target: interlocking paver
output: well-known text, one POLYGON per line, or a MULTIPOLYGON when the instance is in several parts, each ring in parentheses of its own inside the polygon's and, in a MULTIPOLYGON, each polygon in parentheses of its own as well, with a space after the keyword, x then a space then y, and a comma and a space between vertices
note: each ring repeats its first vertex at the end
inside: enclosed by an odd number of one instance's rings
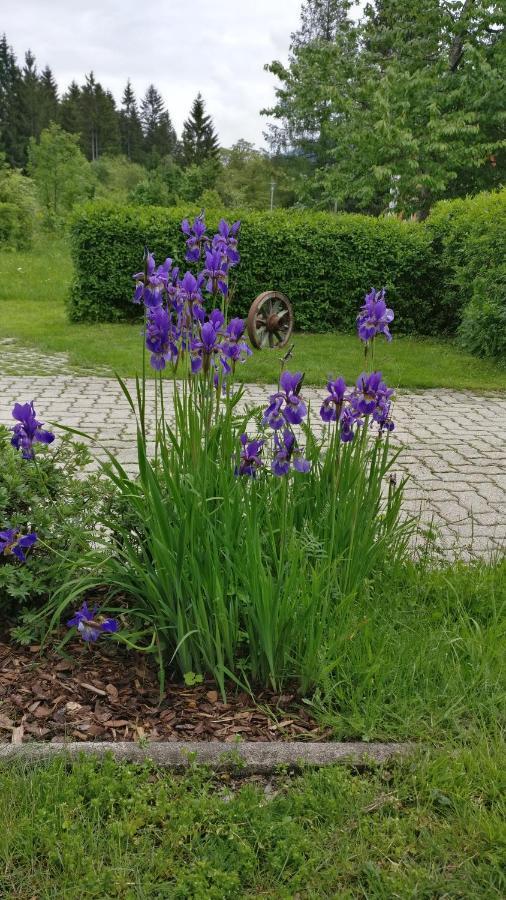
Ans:
MULTIPOLYGON (((468 559, 471 554, 489 555, 506 545, 506 394, 474 394, 468 391, 431 390, 399 394, 395 408, 396 429, 392 440, 404 448, 395 468, 411 476, 406 489, 405 509, 409 513, 421 513, 423 521, 439 528, 438 546, 468 559)), ((135 465, 135 423, 127 402, 118 384, 112 379, 96 377, 80 377, 66 371, 61 359, 59 367, 52 366, 52 376, 16 377, 7 370, 0 378, 0 422, 11 424, 10 412, 14 401, 34 400, 40 417, 46 422, 55 421, 84 430, 96 438, 133 472, 135 465)), ((251 385, 246 388, 245 404, 255 406, 264 402, 274 388, 267 386, 251 385)), ((321 429, 318 413, 322 392, 308 388, 303 392, 309 401, 315 425, 321 429)), ((153 381, 148 384, 147 419, 154 417, 153 381)), ((170 408, 171 384, 167 382, 166 405, 170 408)), ((96 457, 103 457, 103 451, 95 448, 96 457)), ((135 384, 131 379, 127 386, 134 391, 135 384)))

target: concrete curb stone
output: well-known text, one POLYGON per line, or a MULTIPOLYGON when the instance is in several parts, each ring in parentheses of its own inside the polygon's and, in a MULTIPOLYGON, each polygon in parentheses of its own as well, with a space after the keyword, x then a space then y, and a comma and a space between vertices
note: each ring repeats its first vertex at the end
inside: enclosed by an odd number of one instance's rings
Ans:
POLYGON ((160 742, 143 745, 133 742, 74 742, 44 743, 32 742, 21 744, 0 744, 0 761, 31 763, 48 760, 62 753, 73 760, 83 753, 100 758, 111 753, 118 762, 142 763, 150 761, 161 767, 182 771, 193 764, 204 765, 216 771, 239 771, 245 775, 274 773, 280 766, 298 769, 308 766, 318 767, 336 764, 363 765, 369 762, 381 763, 396 757, 404 757, 415 751, 417 745, 410 743, 321 742, 242 742, 235 744, 224 742, 160 742))

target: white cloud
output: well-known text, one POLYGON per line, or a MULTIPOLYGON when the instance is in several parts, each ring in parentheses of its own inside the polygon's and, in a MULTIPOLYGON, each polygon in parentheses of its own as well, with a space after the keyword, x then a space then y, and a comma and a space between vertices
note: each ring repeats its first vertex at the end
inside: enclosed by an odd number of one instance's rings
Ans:
POLYGON ((39 68, 50 64, 61 91, 74 79, 82 83, 86 72, 93 70, 98 80, 119 100, 128 76, 139 98, 151 82, 161 90, 178 133, 197 93, 201 90, 215 123, 222 145, 226 146, 243 137, 260 145, 267 121, 258 112, 273 103, 275 79, 263 70, 264 64, 278 58, 286 60, 291 32, 298 27, 301 0, 157 0, 79 0, 22 0, 2 0, 2 26, 21 63, 26 48, 35 54, 39 68))

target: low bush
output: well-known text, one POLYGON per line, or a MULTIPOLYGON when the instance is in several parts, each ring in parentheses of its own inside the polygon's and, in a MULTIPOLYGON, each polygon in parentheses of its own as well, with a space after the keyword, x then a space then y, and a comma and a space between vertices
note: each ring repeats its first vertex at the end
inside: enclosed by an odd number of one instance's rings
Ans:
MULTIPOLYGON (((389 300, 396 309, 399 332, 439 333, 449 330, 452 321, 439 297, 440 274, 432 252, 430 236, 420 224, 401 222, 394 218, 379 219, 361 215, 277 211, 272 214, 250 213, 241 216, 241 266, 232 279, 232 313, 245 316, 253 299, 265 289, 278 289, 287 294, 294 306, 297 328, 304 330, 323 331, 336 329, 347 330, 353 326, 357 308, 365 290, 373 285, 387 287, 389 300)), ((69 305, 70 318, 75 321, 116 321, 135 317, 138 313, 132 302, 132 273, 136 271, 145 245, 159 260, 166 252, 178 263, 183 263, 180 247, 180 221, 188 210, 147 207, 116 207, 105 204, 87 204, 74 214, 71 233, 75 275, 69 305)), ((209 226, 216 228, 220 217, 218 213, 208 213, 209 226)))
POLYGON ((36 208, 33 182, 28 178, 4 165, 0 158, 0 246, 12 249, 22 249, 30 247, 33 235, 33 230, 36 208))
POLYGON ((506 190, 495 193, 485 193, 463 200, 444 201, 437 204, 427 221, 426 226, 433 239, 435 253, 439 255, 444 278, 442 302, 447 312, 447 320, 452 322, 452 330, 458 330, 463 346, 477 355, 504 358, 506 341, 506 190))
POLYGON ((483 273, 474 279, 472 297, 464 308, 459 329, 460 340, 463 347, 478 356, 495 358, 502 364, 506 364, 506 263, 483 273))
MULTIPOLYGON (((31 613, 45 601, 65 576, 68 566, 90 547, 98 509, 104 500, 104 484, 100 483, 97 475, 86 475, 85 468, 90 461, 89 452, 85 446, 74 442, 67 436, 58 439, 56 447, 50 451, 39 449, 36 460, 23 459, 19 451, 10 445, 11 431, 0 426, 0 453, 2 461, 0 472, 0 533, 11 530, 22 535, 37 534, 36 546, 26 554, 26 562, 22 566, 11 550, 0 554, 0 620, 24 621, 27 626, 31 619, 31 613)), ((26 638, 30 640, 31 632, 29 628, 24 631, 26 638)), ((17 632, 21 638, 23 628, 17 632)))

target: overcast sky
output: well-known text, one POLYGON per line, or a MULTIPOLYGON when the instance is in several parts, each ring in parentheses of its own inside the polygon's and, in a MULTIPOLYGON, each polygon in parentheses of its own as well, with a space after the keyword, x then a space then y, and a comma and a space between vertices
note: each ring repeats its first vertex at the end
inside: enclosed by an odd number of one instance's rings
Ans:
POLYGON ((298 27, 301 0, 1 0, 0 24, 21 63, 28 47, 35 54, 39 68, 50 65, 62 92, 73 78, 82 84, 84 73, 93 70, 97 79, 120 100, 127 77, 131 79, 138 98, 144 93, 149 83, 154 83, 162 93, 178 133, 196 94, 201 90, 224 147, 242 137, 261 146, 265 120, 258 112, 273 103, 275 79, 263 69, 264 64, 275 59, 287 60, 290 33, 298 27))

